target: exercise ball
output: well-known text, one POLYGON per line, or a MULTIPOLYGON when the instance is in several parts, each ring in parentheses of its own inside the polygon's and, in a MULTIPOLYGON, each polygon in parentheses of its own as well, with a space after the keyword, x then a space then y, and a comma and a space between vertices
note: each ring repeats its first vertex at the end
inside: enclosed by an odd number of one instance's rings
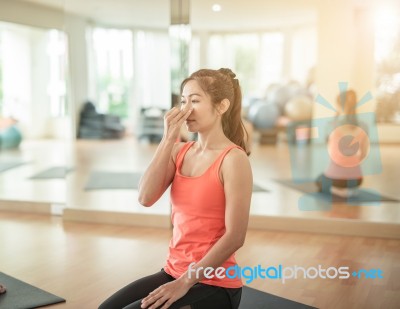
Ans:
POLYGON ((285 114, 290 120, 295 121, 300 121, 307 120, 311 119, 312 115, 312 102, 311 98, 307 96, 301 95, 302 96, 297 96, 293 98, 285 105, 285 109, 284 110, 285 114))
POLYGON ((268 99, 274 91, 276 91, 279 87, 280 89, 281 85, 277 83, 271 83, 273 84, 269 84, 265 91, 264 96, 264 98, 268 99))
POLYGON ((0 149, 8 149, 17 148, 20 144, 22 140, 22 135, 19 129, 15 126, 11 126, 0 132, 0 149))
POLYGON ((299 93, 303 87, 301 86, 299 82, 295 81, 289 81, 285 86, 287 87, 290 98, 292 98, 297 95, 299 94, 299 93))
POLYGON ((270 102, 275 105, 278 106, 280 111, 283 112, 286 104, 291 98, 292 93, 291 92, 288 86, 280 86, 275 88, 272 88, 267 94, 267 98, 268 102, 270 102))
POLYGON ((256 104, 254 103, 250 106, 248 114, 248 118, 253 124, 256 129, 268 129, 274 127, 280 114, 278 106, 274 104, 266 102, 259 102, 256 104))
POLYGON ((247 118, 248 117, 248 113, 250 109, 250 107, 254 104, 256 104, 262 101, 263 100, 257 97, 244 97, 242 101, 242 116, 247 118))

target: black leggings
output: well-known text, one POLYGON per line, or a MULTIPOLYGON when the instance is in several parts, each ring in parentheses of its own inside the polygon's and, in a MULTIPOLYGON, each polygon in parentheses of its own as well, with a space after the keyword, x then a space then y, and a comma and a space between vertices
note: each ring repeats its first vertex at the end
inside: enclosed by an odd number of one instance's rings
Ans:
MULTIPOLYGON (((242 288, 226 288, 198 283, 190 288, 188 292, 169 307, 171 309, 184 309, 188 308, 193 309, 237 309, 240 303, 242 288)), ((149 276, 136 280, 115 293, 100 305, 98 309, 141 309, 141 300, 158 287, 175 279, 162 269, 161 271, 149 276)))

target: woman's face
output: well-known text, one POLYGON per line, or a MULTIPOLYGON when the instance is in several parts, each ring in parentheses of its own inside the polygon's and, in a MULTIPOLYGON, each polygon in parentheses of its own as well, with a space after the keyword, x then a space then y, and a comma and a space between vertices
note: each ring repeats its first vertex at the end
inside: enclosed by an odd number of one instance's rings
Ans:
POLYGON ((189 105, 193 108, 193 110, 186 121, 186 125, 189 132, 202 132, 213 127, 218 121, 218 115, 212 103, 209 95, 205 93, 199 85, 197 81, 191 80, 186 83, 183 89, 181 97, 181 110, 189 105))

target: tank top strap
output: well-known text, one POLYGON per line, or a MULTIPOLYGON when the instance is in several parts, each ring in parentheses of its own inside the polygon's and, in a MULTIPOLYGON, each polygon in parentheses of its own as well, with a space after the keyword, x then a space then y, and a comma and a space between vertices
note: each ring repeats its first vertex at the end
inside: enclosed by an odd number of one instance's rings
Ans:
POLYGON ((228 146, 217 158, 213 164, 210 170, 217 172, 217 176, 218 175, 220 168, 225 157, 232 149, 236 148, 241 150, 244 151, 240 146, 236 145, 230 145, 232 146, 228 146))
POLYGON ((179 151, 176 157, 176 167, 179 171, 181 166, 186 153, 189 149, 195 142, 196 141, 191 141, 186 143, 185 143, 179 151))

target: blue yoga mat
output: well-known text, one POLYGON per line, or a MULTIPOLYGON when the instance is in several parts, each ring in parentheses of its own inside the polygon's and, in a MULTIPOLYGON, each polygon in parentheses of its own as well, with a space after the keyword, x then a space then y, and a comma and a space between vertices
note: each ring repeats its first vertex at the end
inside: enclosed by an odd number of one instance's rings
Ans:
POLYGON ((30 179, 64 179, 69 172, 73 170, 73 168, 69 168, 64 166, 55 166, 42 171, 30 177, 30 179))
MULTIPOLYGON (((337 203, 344 202, 350 202, 354 203, 359 202, 399 202, 399 200, 394 198, 388 197, 371 191, 371 190, 360 188, 357 195, 349 198, 345 198, 340 196, 330 194, 326 194, 322 193, 315 195, 315 197, 328 201, 337 202, 337 203)), ((286 186, 301 192, 306 193, 317 193, 318 189, 315 183, 313 182, 295 183, 290 180, 275 180, 279 183, 286 186)))

